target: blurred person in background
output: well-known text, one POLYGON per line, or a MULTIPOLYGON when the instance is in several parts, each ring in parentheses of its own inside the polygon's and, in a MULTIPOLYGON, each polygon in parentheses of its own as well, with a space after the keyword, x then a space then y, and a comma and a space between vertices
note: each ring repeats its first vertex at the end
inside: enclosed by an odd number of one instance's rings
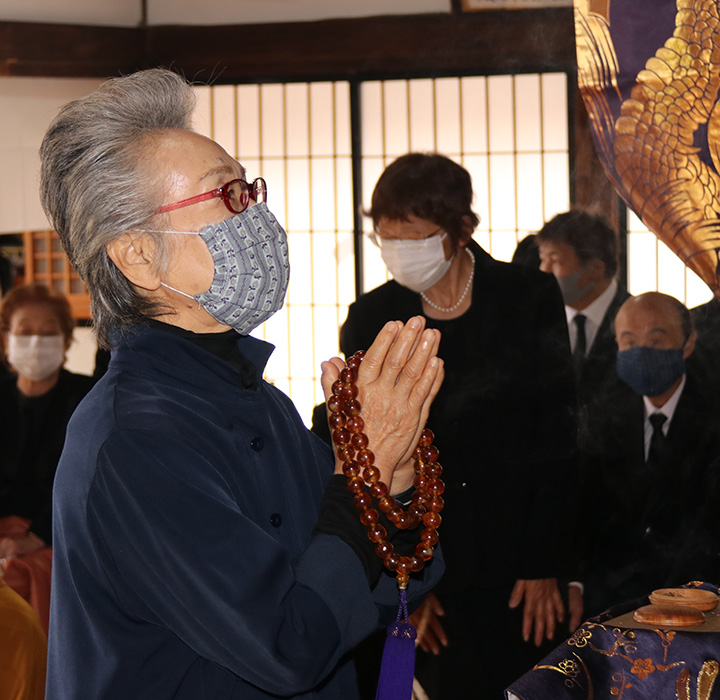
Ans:
POLYGON ((535 239, 540 258, 540 269, 555 276, 563 297, 581 412, 581 430, 585 428, 585 423, 590 419, 584 414, 593 412, 592 404, 599 394, 616 382, 615 369, 616 346, 613 323, 618 309, 630 295, 617 278, 617 247, 616 234, 603 218, 580 210, 573 210, 555 216, 542 227, 535 239))
POLYGON ((682 585, 692 580, 713 581, 720 580, 720 519, 717 508, 720 497, 720 439, 717 428, 720 420, 715 393, 691 368, 689 361, 694 351, 696 336, 688 309, 675 297, 652 291, 627 299, 616 314, 615 327, 617 342, 616 369, 620 383, 604 397, 606 408, 593 426, 593 442, 596 447, 583 464, 578 520, 581 533, 580 562, 588 615, 594 615, 615 604, 635 599, 659 588, 682 585))
POLYGON ((48 622, 52 531, 51 522, 53 481, 64 442, 67 424, 74 410, 93 384, 91 377, 69 372, 63 368, 67 351, 72 341, 75 324, 69 303, 64 296, 38 284, 15 287, 4 297, 0 306, 0 349, 11 374, 0 381, 0 552, 6 582, 32 604, 46 629, 48 622))

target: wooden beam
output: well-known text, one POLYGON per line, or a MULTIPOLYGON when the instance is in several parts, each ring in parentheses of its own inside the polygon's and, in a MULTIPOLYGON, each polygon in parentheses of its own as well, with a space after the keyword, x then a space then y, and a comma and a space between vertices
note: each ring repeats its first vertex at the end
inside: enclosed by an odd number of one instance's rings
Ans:
POLYGON ((15 22, 0 22, 0 76, 88 77, 106 77, 131 72, 147 66, 145 58, 145 35, 140 28, 127 28, 15 22))
POLYGON ((129 28, 13 22, 0 22, 0 75, 101 77, 118 75, 152 65, 172 66, 189 77, 226 83, 280 80, 336 79, 456 74, 485 74, 548 70, 571 70, 575 63, 572 12, 570 8, 378 17, 287 23, 231 26, 174 26, 129 28))
POLYGON ((558 70, 573 70, 575 65, 574 27, 571 7, 555 9, 380 17, 330 20, 314 22, 202 27, 147 27, 149 64, 171 66, 190 78, 223 83, 242 83, 281 80, 372 78, 481 74, 558 70))

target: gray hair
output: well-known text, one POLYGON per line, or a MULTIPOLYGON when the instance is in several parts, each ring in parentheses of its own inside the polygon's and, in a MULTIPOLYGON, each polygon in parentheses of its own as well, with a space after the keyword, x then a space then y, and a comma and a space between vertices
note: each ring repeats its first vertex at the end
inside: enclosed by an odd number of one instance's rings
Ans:
MULTIPOLYGON (((59 235, 69 260, 88 287, 94 324, 98 342, 102 347, 109 347, 109 331, 113 327, 122 329, 161 313, 164 307, 147 299, 116 267, 107 254, 107 244, 129 231, 147 227, 161 203, 163 184, 149 170, 147 156, 152 150, 157 131, 168 129, 189 129, 195 104, 194 91, 182 77, 165 69, 151 69, 108 81, 90 95, 66 105, 51 124, 42 142, 40 188, 42 205, 51 223, 59 235)), ((149 233, 154 237, 159 270, 167 261, 167 237, 160 233, 149 233)))

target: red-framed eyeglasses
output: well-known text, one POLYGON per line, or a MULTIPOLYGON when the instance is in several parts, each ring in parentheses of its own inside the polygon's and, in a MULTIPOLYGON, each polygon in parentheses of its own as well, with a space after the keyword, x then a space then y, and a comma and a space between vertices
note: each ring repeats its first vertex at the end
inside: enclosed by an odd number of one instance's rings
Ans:
POLYGON ((214 198, 220 198, 230 212, 237 214, 246 210, 251 199, 256 202, 265 202, 267 197, 267 187, 263 178, 256 178, 251 184, 242 179, 233 179, 222 186, 211 191, 204 193, 160 207, 156 213, 164 213, 214 198))

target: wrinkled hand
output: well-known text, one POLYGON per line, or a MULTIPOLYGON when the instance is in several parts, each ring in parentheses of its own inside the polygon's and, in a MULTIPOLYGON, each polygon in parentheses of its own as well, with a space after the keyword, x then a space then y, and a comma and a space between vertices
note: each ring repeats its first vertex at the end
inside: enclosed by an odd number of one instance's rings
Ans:
POLYGON ((436 596, 430 593, 426 599, 410 617, 410 621, 417 631, 417 643, 422 650, 436 655, 440 654, 441 646, 447 647, 448 643, 446 634, 439 618, 444 616, 444 611, 436 596))
MULTIPOLYGON (((398 321, 388 322, 367 351, 359 368, 357 381, 358 399, 361 405, 365 433, 369 440, 369 447, 375 455, 375 464, 381 472, 381 480, 389 485, 391 494, 400 493, 411 486, 414 476, 412 456, 427 418, 432 401, 440 387, 444 376, 443 363, 437 356, 440 334, 437 330, 423 328, 426 320, 420 316, 411 318, 405 325, 398 321)), ((338 378, 345 363, 337 357, 321 364, 322 372, 321 381, 326 400, 332 395, 332 385, 338 378)), ((337 460, 336 473, 341 473, 341 463, 337 460)))
POLYGON ((570 634, 574 633, 579 627, 583 621, 584 605, 582 589, 578 586, 572 585, 568 587, 568 601, 569 623, 569 630, 570 634))
POLYGON ((534 642, 536 646, 540 645, 545 635, 549 641, 554 635, 556 623, 563 621, 565 612, 555 577, 547 579, 517 580, 511 594, 509 601, 509 608, 515 608, 525 599, 523 615, 522 634, 524 640, 529 641, 534 628, 534 642))

